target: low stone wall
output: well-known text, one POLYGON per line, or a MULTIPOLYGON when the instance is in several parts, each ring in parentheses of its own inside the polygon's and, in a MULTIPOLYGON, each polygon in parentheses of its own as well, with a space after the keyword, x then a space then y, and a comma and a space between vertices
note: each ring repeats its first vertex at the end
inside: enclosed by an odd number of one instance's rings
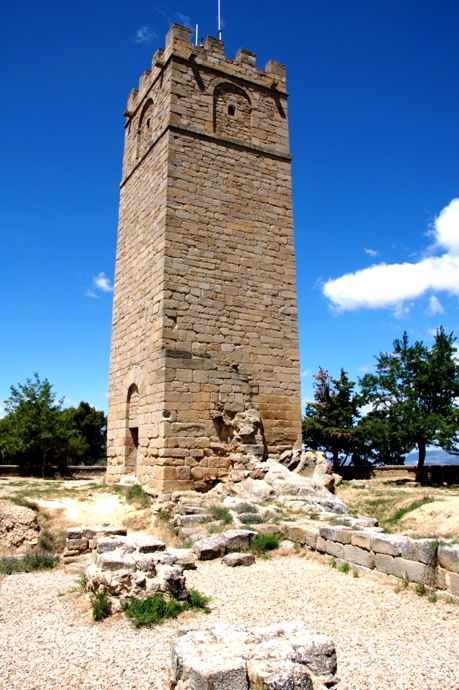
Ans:
MULTIPOLYGON (((416 476, 416 465, 384 465, 372 467, 347 466, 340 468, 340 474, 344 480, 350 480, 354 479, 361 480, 369 479, 384 480, 390 479, 395 481, 414 480, 416 476)), ((425 465, 422 470, 421 481, 422 484, 445 485, 454 485, 459 484, 459 464, 455 465, 425 465)))
POLYGON ((65 548, 62 557, 63 563, 70 563, 84 554, 89 553, 94 549, 97 538, 102 537, 127 536, 127 529, 124 527, 97 526, 93 527, 73 527, 67 529, 67 536, 65 548))
POLYGON ((357 572, 376 572, 417 583, 423 583, 429 590, 436 591, 440 597, 451 598, 459 604, 459 544, 445 542, 441 543, 434 539, 413 539, 404 535, 385 534, 377 529, 357 530, 344 526, 313 526, 309 523, 303 525, 296 523, 291 525, 284 523, 283 527, 286 538, 324 556, 327 560, 336 562, 337 568, 346 563, 357 572))

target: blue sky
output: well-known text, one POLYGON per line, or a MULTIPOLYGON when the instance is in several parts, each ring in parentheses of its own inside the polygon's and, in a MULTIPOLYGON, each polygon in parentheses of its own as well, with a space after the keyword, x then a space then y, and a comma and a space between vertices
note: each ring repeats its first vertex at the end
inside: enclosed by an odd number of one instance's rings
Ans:
MULTIPOLYGON (((392 341, 406 329, 412 338, 430 342, 438 324, 458 334, 459 250, 459 170, 459 92, 456 85, 459 68, 459 4, 454 0, 347 0, 287 2, 222 0, 225 52, 233 57, 240 46, 255 51, 261 68, 270 58, 287 64, 296 239, 303 397, 312 396, 312 376, 321 365, 336 376, 342 366, 354 380, 372 367, 376 353, 391 348, 392 341)), ((48 0, 21 2, 4 0, 0 9, 0 65, 2 83, 0 220, 1 332, 0 401, 8 397, 10 385, 22 382, 35 371, 48 378, 71 405, 85 399, 100 409, 106 409, 113 277, 125 100, 173 21, 199 26, 199 36, 216 35, 216 0, 188 1, 101 0, 64 3, 48 0)))

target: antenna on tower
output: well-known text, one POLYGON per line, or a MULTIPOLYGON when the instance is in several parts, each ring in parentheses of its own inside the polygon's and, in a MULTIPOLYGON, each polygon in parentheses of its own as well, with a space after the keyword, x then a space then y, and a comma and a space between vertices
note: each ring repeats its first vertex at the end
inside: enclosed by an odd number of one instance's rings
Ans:
POLYGON ((222 36, 221 19, 221 0, 218 0, 218 39, 221 40, 222 40, 222 36))
POLYGON ((197 47, 198 43, 198 24, 196 24, 195 27, 195 44, 197 47))

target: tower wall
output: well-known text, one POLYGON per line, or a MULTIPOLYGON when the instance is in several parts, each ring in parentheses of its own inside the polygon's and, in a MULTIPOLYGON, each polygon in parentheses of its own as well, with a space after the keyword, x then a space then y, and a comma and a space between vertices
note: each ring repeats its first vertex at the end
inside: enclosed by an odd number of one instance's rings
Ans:
POLYGON ((222 42, 209 38, 202 47, 191 46, 188 29, 174 25, 168 33, 165 50, 155 53, 151 72, 145 72, 128 102, 115 283, 108 430, 108 478, 111 482, 134 469, 141 480, 160 491, 203 486, 227 474, 234 450, 242 445, 246 452, 258 452, 261 438, 265 451, 274 456, 301 441, 295 278, 285 70, 279 63, 269 62, 263 71, 255 67, 255 55, 242 49, 233 62, 224 56, 222 42), (230 420, 248 410, 258 411, 261 418, 257 438, 250 434, 234 437, 230 420))

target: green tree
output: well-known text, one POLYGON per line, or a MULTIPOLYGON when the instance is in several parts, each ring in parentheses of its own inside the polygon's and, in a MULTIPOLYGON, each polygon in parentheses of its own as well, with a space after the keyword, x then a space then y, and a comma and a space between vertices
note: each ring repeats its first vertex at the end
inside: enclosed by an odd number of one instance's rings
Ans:
POLYGON ((67 445, 68 464, 73 463, 94 464, 106 456, 106 416, 102 411, 98 411, 87 402, 81 401, 77 408, 72 407, 65 409, 62 413, 68 426, 70 433, 67 445))
POLYGON ((303 421, 303 441, 307 447, 330 454, 335 472, 352 456, 361 457, 360 441, 356 434, 356 427, 359 417, 359 397, 354 391, 355 382, 349 381, 346 371, 341 369, 339 378, 333 379, 326 370, 319 368, 319 373, 315 376, 314 393, 314 401, 306 405, 303 421))
POLYGON ((57 461, 62 462, 63 452, 69 433, 68 429, 62 418, 61 411, 63 400, 57 400, 51 384, 45 378, 42 382, 36 372, 33 379, 27 379, 25 384, 20 384, 11 387, 10 397, 5 401, 6 419, 5 425, 10 429, 9 444, 9 450, 12 454, 21 456, 34 466, 39 464, 41 475, 45 476, 48 465, 57 461))
POLYGON ((433 346, 429 349, 420 340, 410 345, 407 333, 393 342, 393 353, 380 353, 377 358, 376 374, 367 374, 360 380, 363 400, 372 405, 374 414, 386 428, 394 427, 405 453, 416 446, 418 453, 417 480, 421 478, 428 444, 437 445, 450 452, 459 453, 459 409, 456 401, 459 395, 459 367, 456 360, 455 338, 452 333, 447 335, 441 326, 437 331, 433 346))

